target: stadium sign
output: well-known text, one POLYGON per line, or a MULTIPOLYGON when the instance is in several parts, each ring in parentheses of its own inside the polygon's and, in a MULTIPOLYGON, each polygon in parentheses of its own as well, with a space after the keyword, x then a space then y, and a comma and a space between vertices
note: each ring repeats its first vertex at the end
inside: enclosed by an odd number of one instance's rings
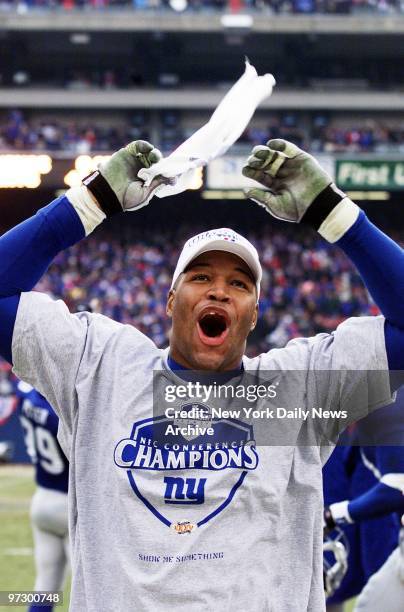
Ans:
POLYGON ((242 175, 242 168, 246 160, 246 156, 229 156, 218 157, 209 163, 207 174, 207 187, 214 190, 221 189, 241 189, 257 186, 255 182, 247 178, 242 175))
POLYGON ((404 190, 404 160, 354 160, 340 159, 336 161, 336 182, 339 187, 345 190, 360 189, 364 190, 369 189, 404 190))
MULTIPOLYGON (((206 186, 208 190, 240 190, 242 194, 243 189, 257 186, 256 182, 243 176, 242 169, 249 154, 249 149, 246 149, 246 153, 234 155, 227 155, 215 159, 210 162, 207 169, 206 186)), ((327 154, 316 154, 316 158, 320 164, 330 175, 334 180, 334 171, 335 165, 333 157, 327 154)), ((236 192, 231 194, 236 197, 236 192)), ((225 197, 224 193, 221 197, 225 197)))

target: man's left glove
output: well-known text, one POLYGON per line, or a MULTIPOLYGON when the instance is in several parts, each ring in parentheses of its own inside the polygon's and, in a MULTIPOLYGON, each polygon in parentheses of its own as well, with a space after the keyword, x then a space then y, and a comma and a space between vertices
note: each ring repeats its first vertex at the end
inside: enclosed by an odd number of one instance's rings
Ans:
POLYGON ((132 142, 112 155, 108 161, 99 165, 98 169, 85 178, 83 182, 96 199, 100 207, 107 217, 122 211, 134 211, 147 205, 153 196, 156 188, 167 181, 165 177, 157 176, 148 187, 144 187, 144 181, 138 177, 138 173, 141 168, 148 168, 162 158, 161 152, 146 141, 138 140, 132 142))
POLYGON ((337 524, 335 521, 331 511, 329 507, 327 505, 324 509, 323 514, 323 526, 324 536, 328 535, 335 528, 337 524))
POLYGON ((246 196, 265 208, 272 216, 285 221, 308 224, 317 230, 330 242, 336 242, 355 221, 359 213, 359 208, 338 189, 328 174, 319 164, 316 159, 290 142, 280 139, 269 140, 266 146, 255 146, 242 171, 243 175, 260 183, 268 190, 257 188, 247 189, 246 196))
POLYGON ((336 502, 330 505, 325 507, 323 513, 323 525, 324 535, 326 535, 335 529, 339 525, 348 524, 346 523, 352 524, 353 522, 352 518, 349 513, 348 504, 349 506, 349 500, 345 500, 340 502, 336 502))

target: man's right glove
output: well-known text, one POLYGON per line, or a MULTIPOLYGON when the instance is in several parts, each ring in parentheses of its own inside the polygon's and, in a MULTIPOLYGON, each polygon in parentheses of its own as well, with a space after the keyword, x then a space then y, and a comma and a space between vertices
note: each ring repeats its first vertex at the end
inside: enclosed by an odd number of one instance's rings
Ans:
POLYGON ((242 171, 243 175, 260 183, 268 189, 253 188, 246 191, 246 196, 265 208, 274 217, 291 222, 308 224, 317 230, 330 242, 335 242, 353 225, 359 213, 359 208, 338 189, 328 174, 318 163, 316 159, 290 142, 280 139, 269 140, 266 146, 255 146, 242 171))
POLYGON ((132 142, 112 155, 109 160, 99 165, 98 170, 93 172, 83 180, 83 184, 87 187, 97 201, 100 207, 107 217, 119 212, 137 210, 147 205, 153 196, 157 187, 168 181, 165 177, 157 176, 148 187, 144 187, 144 181, 138 177, 138 173, 141 168, 148 168, 162 158, 160 151, 144 140, 138 140, 132 142))

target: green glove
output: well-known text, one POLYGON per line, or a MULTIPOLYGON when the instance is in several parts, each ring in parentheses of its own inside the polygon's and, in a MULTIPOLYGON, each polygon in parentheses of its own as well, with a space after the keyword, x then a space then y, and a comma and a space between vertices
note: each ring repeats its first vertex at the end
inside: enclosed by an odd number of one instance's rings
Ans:
POLYGON ((132 142, 112 155, 108 161, 100 164, 97 170, 83 180, 83 184, 89 189, 106 215, 110 216, 122 211, 132 211, 146 206, 150 201, 159 185, 167 183, 167 179, 158 175, 148 187, 144 187, 144 181, 138 178, 138 173, 141 168, 148 167, 157 162, 162 158, 160 151, 144 140, 138 140, 132 142))
POLYGON ((314 157, 303 151, 295 145, 285 140, 277 139, 268 141, 267 146, 255 146, 242 171, 243 175, 260 183, 269 190, 254 188, 246 190, 247 197, 264 207, 269 213, 275 217, 286 221, 298 223, 302 221, 308 223, 317 229, 333 209, 345 196, 332 182, 331 177, 321 167, 314 157))

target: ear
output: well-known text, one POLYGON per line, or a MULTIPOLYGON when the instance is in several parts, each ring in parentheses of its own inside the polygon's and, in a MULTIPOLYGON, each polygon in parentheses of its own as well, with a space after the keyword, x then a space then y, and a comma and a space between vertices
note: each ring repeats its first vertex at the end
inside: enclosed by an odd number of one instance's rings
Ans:
POLYGON ((175 289, 170 289, 169 293, 168 294, 166 306, 166 314, 171 318, 172 316, 173 306, 175 295, 175 289))
POLYGON ((251 326, 250 331, 254 330, 256 326, 258 318, 258 313, 259 309, 258 302, 255 306, 254 314, 251 326))

